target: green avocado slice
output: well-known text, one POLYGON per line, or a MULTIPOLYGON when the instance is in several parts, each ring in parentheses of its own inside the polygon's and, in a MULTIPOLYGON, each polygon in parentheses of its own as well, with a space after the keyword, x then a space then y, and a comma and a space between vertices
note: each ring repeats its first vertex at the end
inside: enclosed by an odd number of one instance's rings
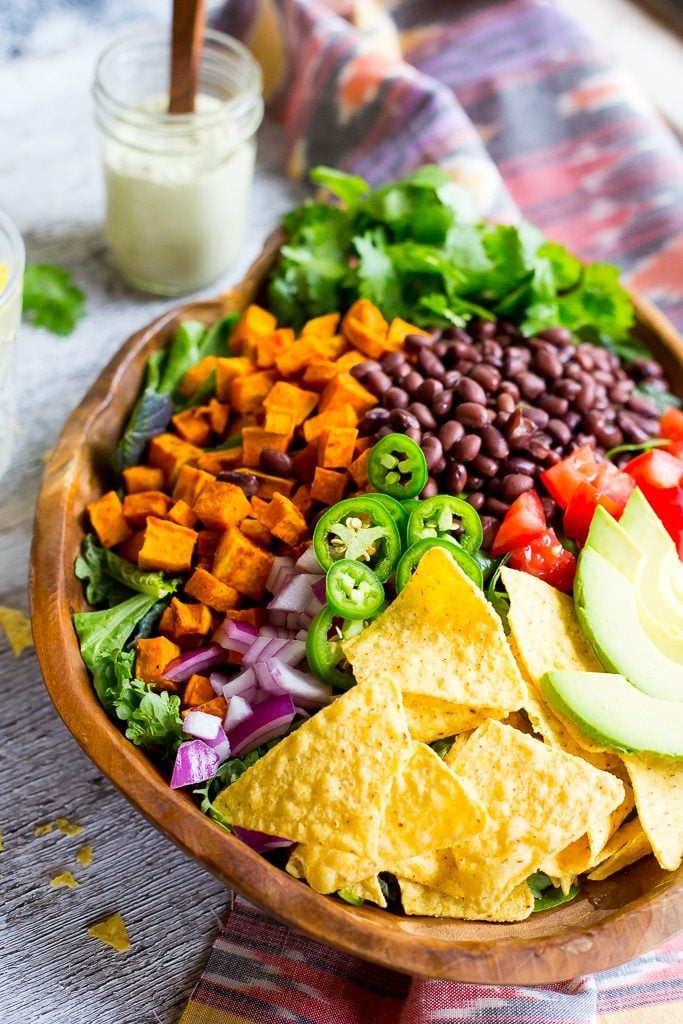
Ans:
POLYGON ((583 631, 590 641, 600 662, 607 671, 621 673, 634 686, 651 696, 670 701, 683 701, 683 665, 665 656, 648 635, 640 619, 638 605, 638 592, 633 584, 601 555, 590 547, 585 547, 580 555, 574 590, 575 608, 583 631))
POLYGON ((629 683, 622 675, 573 671, 549 671, 541 679, 542 689, 549 702, 556 711, 576 724, 586 737, 612 749, 628 752, 641 752, 683 759, 683 704, 659 699, 646 695, 629 683))

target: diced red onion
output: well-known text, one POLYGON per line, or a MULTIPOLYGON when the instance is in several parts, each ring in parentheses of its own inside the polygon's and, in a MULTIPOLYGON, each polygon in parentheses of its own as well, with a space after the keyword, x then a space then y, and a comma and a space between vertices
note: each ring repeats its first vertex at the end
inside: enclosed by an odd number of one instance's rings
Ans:
POLYGON ((245 654, 243 658, 243 666, 250 666, 261 660, 266 660, 270 657, 275 657, 280 650, 289 642, 284 638, 265 636, 259 636, 245 654))
POLYGON ((332 698, 332 691, 330 686, 322 682, 309 673, 302 672, 280 662, 276 658, 266 662, 258 663, 254 668, 260 686, 265 690, 274 694, 288 694, 295 699, 298 705, 304 707, 320 707, 329 703, 332 698))
POLYGON ((266 624, 261 627, 259 631, 259 636, 267 636, 285 639, 291 639, 292 637, 291 631, 289 631, 283 627, 279 627, 271 624, 266 624))
POLYGON ((185 682, 194 674, 205 674, 207 670, 225 662, 225 650, 216 642, 207 647, 183 653, 169 664, 164 671, 163 676, 173 682, 185 682))
POLYGON ((276 594, 282 586, 286 578, 295 572, 295 564, 293 559, 288 556, 275 556, 266 583, 266 588, 271 594, 276 594))
POLYGON ((238 675, 228 679, 222 686, 222 694, 228 699, 234 695, 238 695, 244 697, 249 690, 255 688, 257 684, 257 680, 252 668, 249 668, 238 675))
POLYGON ((287 665, 295 666, 304 659, 306 651, 306 644, 304 640, 291 639, 287 641, 283 647, 279 650, 275 656, 277 660, 287 665))
POLYGON ((209 677, 210 683, 215 693, 219 696, 223 693, 222 688, 224 684, 230 681, 233 677, 221 672, 212 672, 209 677))
POLYGON ((322 606, 326 601, 326 576, 321 576, 312 586, 312 591, 322 606))
POLYGON ((229 738, 233 756, 238 756, 248 753, 262 744, 274 738, 284 735, 289 728, 294 718, 294 705, 290 694, 271 697, 253 707, 253 713, 250 717, 230 731, 229 738))
MULTIPOLYGON (((283 611, 270 611, 268 616, 270 625, 278 629, 285 629, 288 613, 283 611)), ((287 632, 291 632, 288 629, 287 632)))
POLYGON ((183 722, 183 732, 202 740, 206 741, 216 739, 221 728, 220 718, 215 715, 200 711, 191 710, 186 715, 183 722))
POLYGON ((215 776, 219 763, 219 754, 201 739, 194 739, 180 744, 176 756, 170 784, 171 788, 177 788, 197 784, 210 779, 215 776))
POLYGON ((252 714, 252 709, 249 702, 240 695, 235 695, 230 698, 227 711, 224 720, 224 728, 228 733, 252 714))
POLYGON ((309 712, 305 709, 299 706, 295 706, 295 713, 296 717, 300 717, 306 719, 311 717, 309 712))
POLYGON ((308 632, 306 629, 299 629, 295 635, 294 639, 298 641, 301 640, 305 643, 307 638, 308 632))
POLYGON ((287 627, 291 630, 297 630, 301 628, 308 628, 312 622, 314 617, 314 613, 306 611, 302 611, 300 612, 292 612, 286 613, 286 621, 287 627))
POLYGON ((322 568, 316 555, 313 547, 311 544, 296 561, 295 566, 298 571, 308 573, 319 574, 322 572, 322 568))
POLYGON ((320 574, 300 573, 289 578, 279 592, 267 605, 268 611, 279 611, 294 612, 311 611, 314 615, 324 603, 314 592, 313 588, 321 579, 320 574))
POLYGON ((245 653, 258 635, 257 629, 248 623, 236 621, 226 618, 213 636, 213 640, 225 649, 239 653, 245 653))
POLYGON ((204 740, 204 742, 216 752, 219 758, 219 762, 222 763, 230 756, 231 751, 229 742, 223 726, 221 724, 217 737, 213 740, 204 740))
POLYGON ((293 845, 293 841, 270 835, 257 831, 248 829, 238 826, 233 826, 232 831, 239 839, 258 853, 264 853, 279 848, 286 848, 293 845))

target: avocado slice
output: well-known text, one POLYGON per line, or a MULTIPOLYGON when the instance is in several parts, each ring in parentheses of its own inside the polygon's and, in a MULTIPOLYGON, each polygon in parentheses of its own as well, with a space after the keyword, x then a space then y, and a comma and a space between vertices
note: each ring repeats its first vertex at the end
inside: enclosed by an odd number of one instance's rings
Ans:
POLYGON ((636 587, 601 555, 590 547, 585 547, 580 555, 574 589, 575 607, 583 631, 590 641, 605 670, 623 674, 631 684, 651 696, 671 701, 683 701, 683 666, 662 653, 649 636, 640 619, 636 587))
POLYGON ((636 584, 640 567, 645 555, 643 548, 629 534, 602 506, 598 506, 593 516, 585 546, 592 548, 617 569, 632 583, 636 584))
POLYGON ((647 501, 639 488, 635 488, 628 501, 619 522, 621 526, 637 544, 647 552, 649 558, 662 563, 668 563, 671 573, 671 584, 675 600, 683 606, 683 568, 673 541, 654 510, 647 501))
POLYGON ((542 689, 550 704, 556 711, 576 724, 587 738, 618 751, 641 752, 683 759, 683 704, 659 699, 645 694, 630 684, 622 675, 573 671, 551 671, 544 674, 541 680, 542 689))

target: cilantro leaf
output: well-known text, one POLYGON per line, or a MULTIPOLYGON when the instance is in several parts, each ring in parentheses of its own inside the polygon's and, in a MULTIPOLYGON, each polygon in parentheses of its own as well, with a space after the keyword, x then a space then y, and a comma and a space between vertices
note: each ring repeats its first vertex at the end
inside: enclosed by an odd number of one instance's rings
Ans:
POLYGON ((387 249, 384 232, 379 228, 354 238, 353 243, 358 256, 357 274, 359 280, 358 291, 361 296, 370 300, 380 307, 385 317, 390 319, 401 314, 403 310, 401 287, 395 263, 387 249))
POLYGON ((549 909, 572 900, 579 894, 580 886, 577 881, 572 885, 568 893, 564 893, 561 888, 554 886, 550 878, 542 872, 536 872, 527 878, 527 883, 534 897, 534 912, 549 909))
POLYGON ((634 389, 633 394, 645 397, 653 401, 657 407, 657 411, 660 417, 669 407, 680 408, 683 403, 679 397, 665 390, 661 390, 648 383, 643 383, 634 389))
POLYGON ((332 194, 341 200, 349 208, 357 207, 364 196, 370 191, 370 187, 364 179, 356 175, 350 175, 334 168, 323 166, 318 166, 311 171, 310 178, 313 183, 325 188, 332 194))
POLYGON ((133 679, 115 703, 115 707, 118 717, 127 723, 124 735, 137 746, 152 745, 161 748, 162 756, 173 754, 184 737, 180 712, 180 698, 166 691, 156 692, 139 680, 133 679))
POLYGON ((23 291, 23 316, 36 327, 42 327, 58 335, 65 336, 71 334, 77 323, 85 314, 85 296, 79 287, 74 284, 71 273, 62 268, 49 264, 27 264, 25 268, 23 291))

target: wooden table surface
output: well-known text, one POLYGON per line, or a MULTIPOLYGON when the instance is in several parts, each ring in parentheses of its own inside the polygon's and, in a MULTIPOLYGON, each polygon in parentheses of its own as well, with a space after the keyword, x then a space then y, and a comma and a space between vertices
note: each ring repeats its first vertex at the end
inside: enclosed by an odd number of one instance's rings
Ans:
MULTIPOLYGON (((0 855, 0 1022, 14 1024, 175 1024, 202 969, 229 896, 223 887, 151 827, 90 763, 62 724, 48 698, 32 649, 15 658, 0 630, 0 826, 5 846, 0 855), (123 955, 87 935, 87 927, 117 910, 124 918, 133 946, 123 955), (83 825, 82 833, 69 837, 57 829, 37 838, 36 826, 63 817, 83 825), (51 888, 49 880, 67 868, 74 873, 80 888, 51 888), (83 868, 74 856, 85 843, 93 845, 92 865, 83 868)), ((98 146, 90 96, 94 60, 108 39, 93 33, 84 46, 40 59, 29 56, 0 64, 0 92, 3 123, 0 150, 0 205, 13 218, 25 240, 29 261, 57 263, 70 269, 87 296, 88 313, 74 334, 64 339, 22 324, 16 347, 18 423, 14 460, 0 487, 0 604, 27 610, 27 575, 33 511, 47 452, 54 444, 62 423, 107 361, 129 335, 175 303, 134 292, 121 283, 109 263, 101 234, 102 196, 98 146)), ((239 278, 284 209, 300 198, 304 192, 281 175, 280 137, 273 126, 265 125, 260 136, 260 151, 247 241, 239 265, 204 294, 214 294, 239 278)))

